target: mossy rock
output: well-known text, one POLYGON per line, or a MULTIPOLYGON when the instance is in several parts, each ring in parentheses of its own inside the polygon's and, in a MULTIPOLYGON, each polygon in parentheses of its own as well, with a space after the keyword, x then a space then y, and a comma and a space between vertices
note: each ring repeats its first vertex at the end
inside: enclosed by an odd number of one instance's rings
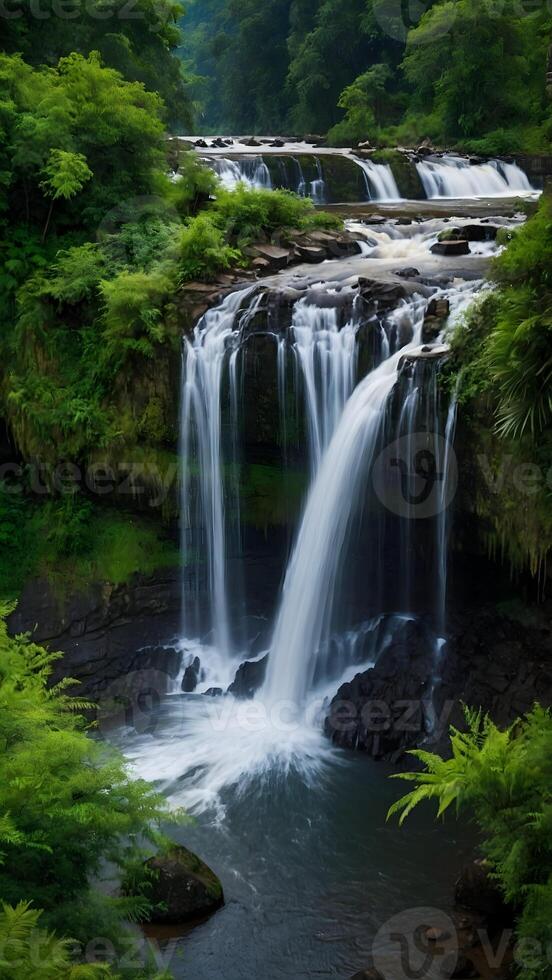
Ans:
POLYGON ((426 195, 415 164, 410 158, 400 151, 391 149, 382 149, 373 153, 370 158, 375 164, 390 165, 400 193, 402 197, 413 200, 426 200, 426 195))
POLYGON ((182 845, 176 845, 146 861, 146 868, 153 873, 148 897, 154 908, 149 918, 149 922, 163 924, 179 924, 213 913, 224 904, 224 897, 221 883, 217 876, 199 857, 182 845))

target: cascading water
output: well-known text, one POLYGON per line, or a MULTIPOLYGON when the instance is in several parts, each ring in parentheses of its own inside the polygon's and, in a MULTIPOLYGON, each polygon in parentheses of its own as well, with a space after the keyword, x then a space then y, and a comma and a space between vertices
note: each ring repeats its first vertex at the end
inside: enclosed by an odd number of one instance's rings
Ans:
MULTIPOLYGON (((192 341, 185 340, 183 358, 183 376, 181 404, 182 517, 182 550, 184 556, 194 553, 193 533, 198 527, 207 552, 208 588, 212 627, 217 647, 229 654, 232 646, 229 618, 226 573, 226 542, 221 413, 222 386, 225 369, 229 366, 230 400, 233 412, 237 412, 238 393, 235 349, 241 325, 248 312, 247 301, 255 286, 230 294, 217 308, 207 311, 197 324, 192 341), (196 462, 199 490, 197 494, 191 492, 192 461, 196 462), (190 500, 198 497, 197 513, 191 513, 190 500)), ((188 580, 185 568, 183 606, 185 618, 189 613, 188 580)), ((189 634, 185 621, 184 635, 189 634)))
POLYGON ((311 474, 316 473, 346 403, 353 389, 356 377, 357 352, 356 337, 359 322, 354 311, 350 320, 341 327, 339 320, 339 310, 335 307, 320 308, 305 298, 295 304, 292 315, 291 330, 294 351, 303 382, 311 467, 311 474))
POLYGON ((366 188, 367 200, 382 201, 397 201, 402 199, 393 173, 389 165, 378 164, 355 157, 350 157, 363 171, 366 188))
POLYGON ((265 162, 261 156, 245 157, 236 160, 222 157, 209 158, 205 161, 214 169, 222 184, 227 190, 233 190, 241 183, 250 189, 272 189, 272 182, 270 172, 265 162))
POLYGON ((464 158, 446 155, 436 160, 424 160, 416 165, 427 199, 446 198, 497 197, 531 192, 533 189, 526 175, 517 165, 497 160, 492 160, 484 164, 472 164, 464 158))
POLYGON ((315 204, 321 205, 326 203, 326 189, 321 162, 317 156, 315 159, 315 164, 317 172, 317 178, 311 181, 310 188, 310 195, 315 204))
POLYGON ((347 403, 312 485, 294 550, 286 573, 280 610, 278 614, 271 646, 268 671, 263 695, 269 702, 290 701, 296 706, 303 704, 314 676, 317 654, 328 638, 331 627, 336 584, 346 545, 354 503, 358 500, 363 477, 378 445, 378 438, 385 415, 386 401, 396 382, 400 358, 407 350, 420 345, 425 299, 417 297, 413 304, 412 343, 383 362, 360 383, 347 403))

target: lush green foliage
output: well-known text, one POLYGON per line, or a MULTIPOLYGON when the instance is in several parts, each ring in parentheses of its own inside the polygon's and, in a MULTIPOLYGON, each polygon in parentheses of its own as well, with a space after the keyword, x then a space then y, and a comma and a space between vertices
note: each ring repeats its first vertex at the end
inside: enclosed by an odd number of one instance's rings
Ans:
POLYGON ((531 966, 525 965, 520 974, 526 980, 552 977, 552 967, 545 956, 552 938, 552 838, 550 831, 552 820, 552 713, 537 706, 527 717, 502 732, 489 718, 482 718, 480 713, 466 710, 467 732, 451 728, 450 737, 452 756, 446 759, 419 749, 410 753, 423 764, 422 772, 400 773, 395 778, 415 782, 415 788, 391 807, 390 814, 401 813, 401 823, 420 802, 434 799, 439 817, 452 806, 473 813, 484 836, 483 851, 489 860, 506 899, 520 910, 517 932, 519 937, 535 940, 541 944, 541 953, 535 955, 531 966))
POLYGON ((472 151, 491 154, 542 150, 551 141, 545 89, 546 52, 552 27, 551 11, 545 3, 525 5, 509 0, 429 0, 422 4, 392 4, 385 0, 354 0, 345 4, 335 0, 269 0, 260 6, 250 1, 237 5, 227 0, 193 0, 185 21, 184 53, 197 70, 196 93, 201 109, 200 120, 208 130, 327 133, 331 141, 343 145, 370 138, 387 145, 416 141, 427 136, 445 144, 457 143, 472 151))
MULTIPOLYGON (((88 705, 66 694, 70 679, 51 687, 51 673, 57 656, 23 638, 9 638, 4 619, 0 619, 0 888, 5 903, 13 905, 30 900, 43 910, 45 927, 58 929, 82 942, 100 934, 117 941, 124 920, 143 917, 149 906, 143 893, 111 898, 90 886, 107 861, 121 874, 140 857, 143 846, 162 842, 161 824, 177 816, 169 814, 163 798, 144 782, 130 778, 124 760, 103 742, 89 737, 82 712, 88 705)), ((10 610, 3 606, 3 616, 10 610)))
POLYGON ((550 353, 552 334, 552 295, 550 265, 552 258, 552 205, 549 195, 545 194, 536 213, 512 238, 505 252, 495 261, 492 272, 498 286, 471 309, 464 326, 460 327, 452 339, 454 369, 461 372, 460 398, 465 422, 468 427, 471 465, 478 459, 484 461, 484 470, 475 479, 475 491, 470 502, 478 516, 491 553, 502 553, 516 571, 528 566, 533 574, 539 573, 552 545, 552 502, 547 478, 552 462, 550 427, 552 419, 552 364, 550 353), (497 484, 498 492, 490 493, 484 481, 487 476, 497 484), (494 428, 489 428, 489 416, 495 420, 494 428))
POLYGON ((115 977, 108 964, 75 964, 73 954, 74 941, 70 939, 61 939, 53 932, 40 928, 40 919, 43 911, 33 909, 29 903, 20 902, 15 908, 3 903, 0 913, 0 969, 3 980, 27 980, 31 977, 35 980, 105 980, 115 977))
POLYGON ((0 598, 15 598, 29 577, 38 576, 50 581, 61 595, 68 590, 78 591, 95 582, 124 583, 137 573, 148 574, 162 567, 179 565, 180 557, 178 547, 166 534, 158 519, 99 506, 78 493, 42 500, 14 489, 14 485, 0 483, 0 598))
POLYGON ((181 61, 173 55, 181 40, 177 22, 184 9, 173 0, 134 0, 131 6, 124 0, 115 0, 106 6, 101 0, 73 0, 70 4, 60 5, 51 0, 44 0, 38 9, 27 3, 15 6, 18 15, 3 18, 2 48, 7 54, 20 53, 28 64, 55 66, 60 59, 75 52, 87 58, 92 51, 98 51, 104 64, 120 72, 127 80, 142 83, 146 89, 160 94, 167 108, 167 114, 171 127, 189 127, 191 123, 191 107, 186 78, 181 61))

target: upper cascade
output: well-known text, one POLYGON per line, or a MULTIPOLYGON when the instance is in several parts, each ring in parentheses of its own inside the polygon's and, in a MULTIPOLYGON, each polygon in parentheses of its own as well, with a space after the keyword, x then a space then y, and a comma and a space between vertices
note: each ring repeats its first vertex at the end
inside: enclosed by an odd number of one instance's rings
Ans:
POLYGON ((474 164, 464 158, 451 155, 445 155, 437 159, 430 159, 417 163, 417 169, 428 199, 443 198, 459 199, 477 197, 511 196, 520 193, 526 194, 533 189, 526 175, 518 165, 498 160, 491 160, 486 163, 474 164))

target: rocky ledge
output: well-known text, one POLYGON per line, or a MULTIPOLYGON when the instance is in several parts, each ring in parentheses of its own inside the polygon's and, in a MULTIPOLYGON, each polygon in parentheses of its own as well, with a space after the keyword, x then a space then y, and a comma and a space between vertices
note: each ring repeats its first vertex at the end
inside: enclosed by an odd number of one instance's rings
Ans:
POLYGON ((451 618, 448 644, 437 654, 433 634, 423 621, 405 621, 373 667, 360 673, 349 683, 342 686, 329 706, 325 723, 325 731, 337 746, 364 751, 374 758, 397 762, 407 749, 421 745, 446 751, 448 744, 447 732, 450 724, 463 726, 463 704, 480 708, 501 725, 506 725, 530 709, 536 701, 546 706, 552 705, 552 626, 546 610, 537 608, 525 617, 490 606, 453 614, 451 618))
POLYGON ((54 680, 68 675, 80 682, 79 694, 97 701, 120 678, 128 678, 128 685, 139 678, 141 685, 153 682, 156 690, 166 681, 167 687, 179 672, 181 655, 175 648, 166 645, 166 638, 177 634, 181 600, 180 569, 163 569, 151 577, 137 576, 130 582, 122 585, 95 583, 85 590, 61 597, 48 581, 32 579, 25 587, 15 610, 9 618, 8 627, 12 634, 29 633, 34 641, 64 654, 55 671, 54 680))

